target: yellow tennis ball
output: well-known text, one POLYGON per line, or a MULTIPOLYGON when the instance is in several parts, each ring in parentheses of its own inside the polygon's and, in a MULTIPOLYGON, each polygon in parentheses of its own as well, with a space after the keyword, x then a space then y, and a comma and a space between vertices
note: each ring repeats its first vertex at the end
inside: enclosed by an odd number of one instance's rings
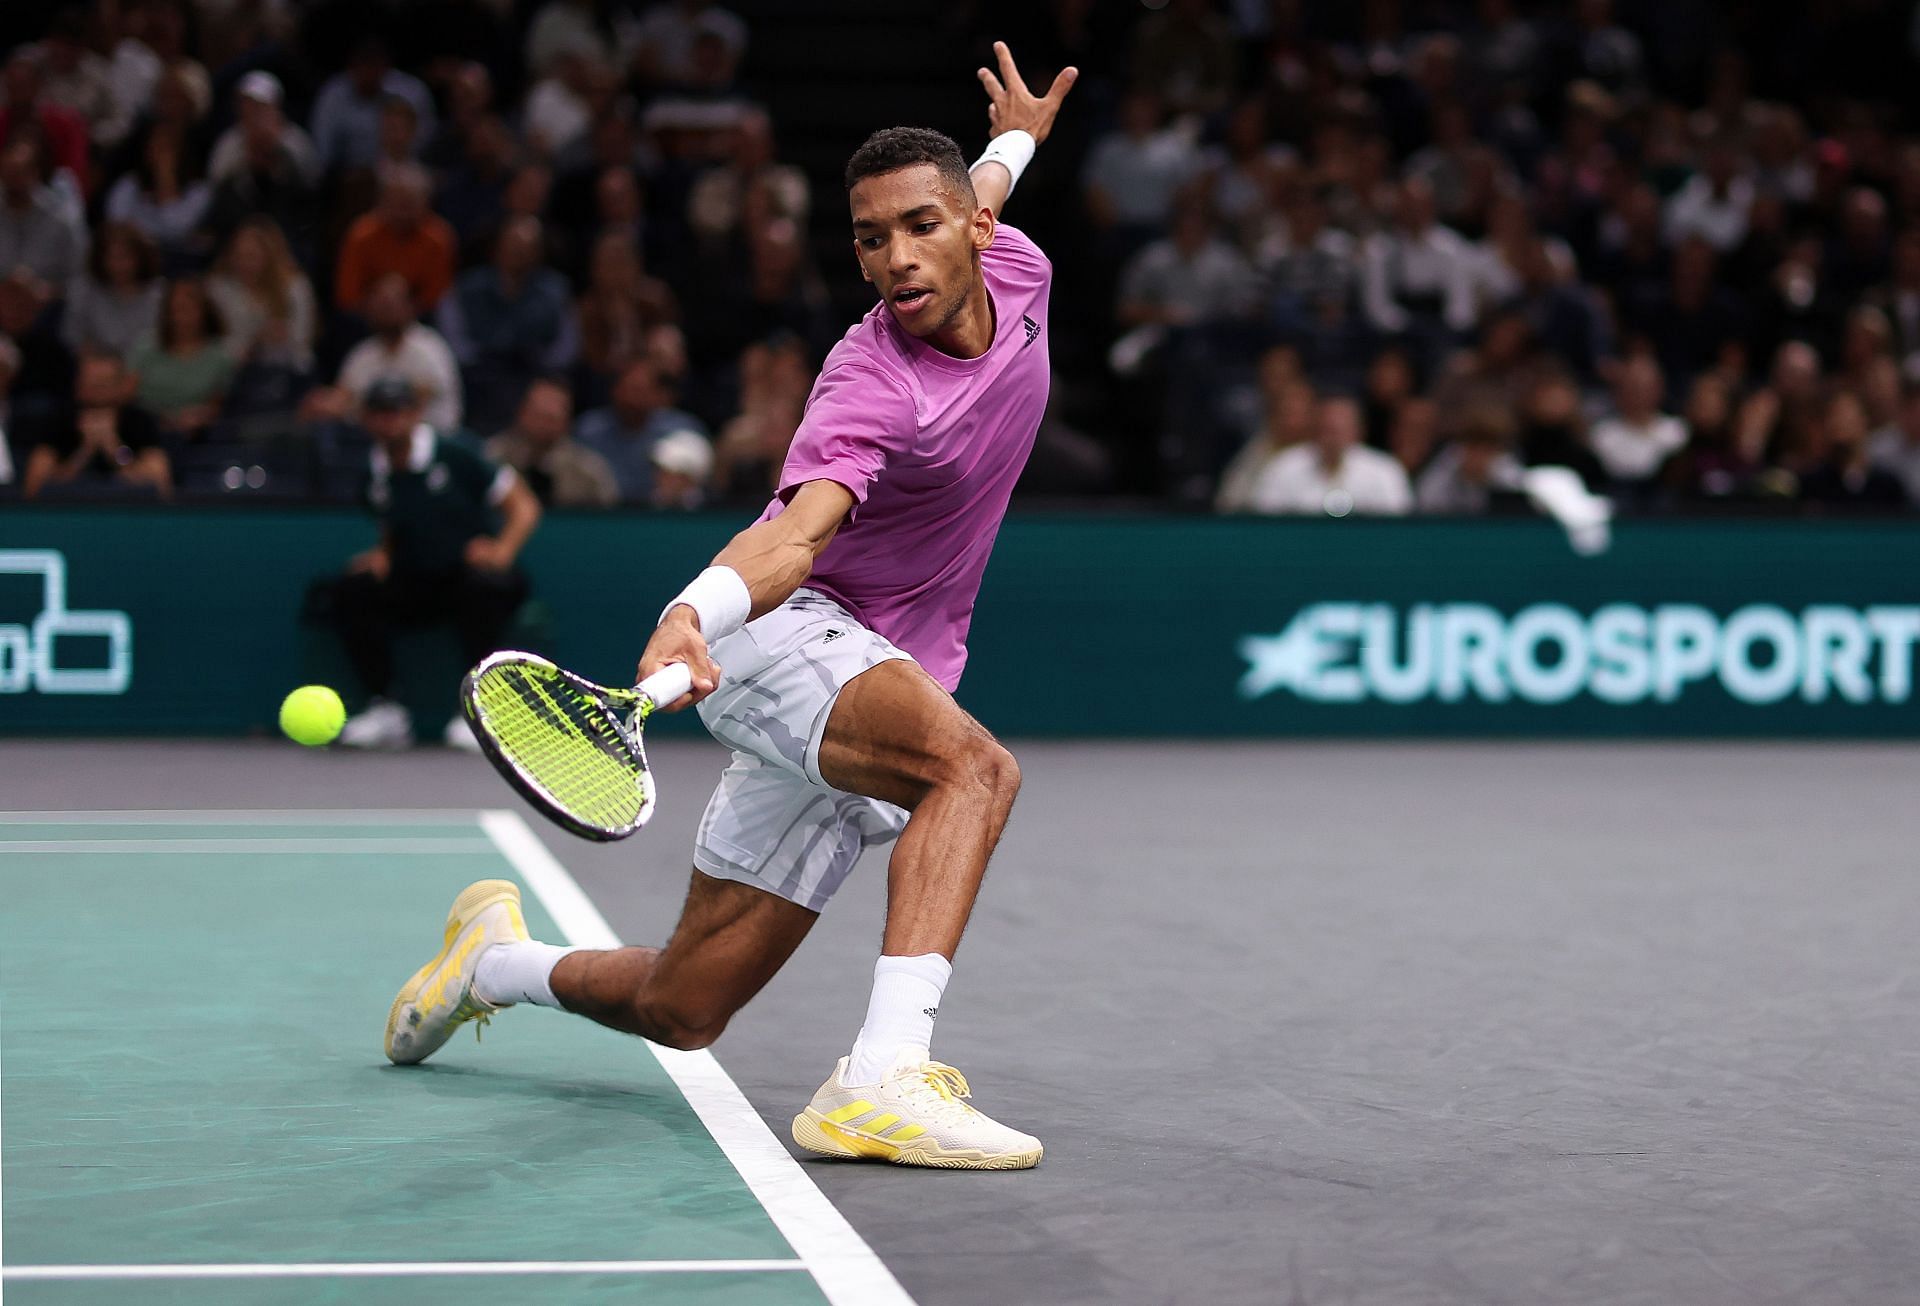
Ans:
POLYGON ((341 731, 346 715, 342 700, 333 689, 320 685, 305 685, 288 694, 280 707, 279 722, 284 733, 295 742, 308 746, 321 746, 330 743, 341 731))

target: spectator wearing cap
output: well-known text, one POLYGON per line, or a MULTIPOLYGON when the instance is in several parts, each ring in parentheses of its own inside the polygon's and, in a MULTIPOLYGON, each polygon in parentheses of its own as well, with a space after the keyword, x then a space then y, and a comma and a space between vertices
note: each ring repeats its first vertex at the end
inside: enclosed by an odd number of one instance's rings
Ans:
POLYGON ((24 498, 35 498, 49 487, 71 485, 86 489, 134 490, 169 498, 172 487, 171 467, 153 420, 127 402, 133 382, 122 361, 110 354, 88 353, 77 362, 72 400, 50 414, 41 426, 26 461, 21 486, 24 498))
POLYGON ((242 76, 234 91, 235 122, 216 140, 207 169, 216 184, 245 169, 254 169, 266 162, 268 172, 292 174, 310 186, 319 176, 319 160, 313 141, 304 130, 284 116, 284 89, 274 73, 257 69, 242 76))
POLYGON ((406 280, 420 311, 433 311, 452 284, 457 255, 457 238, 451 226, 429 209, 430 182, 426 171, 417 164, 398 164, 382 169, 377 206, 351 225, 341 247, 335 281, 336 304, 346 312, 363 312, 370 287, 385 275, 398 274, 406 280))
MULTIPOLYGON (((420 406, 406 381, 392 376, 376 382, 366 395, 361 421, 373 441, 364 498, 380 524, 380 542, 350 560, 346 574, 317 584, 308 612, 325 615, 339 635, 370 705, 346 724, 340 742, 356 747, 401 747, 412 741, 411 720, 405 708, 387 698, 394 680, 393 637, 401 626, 452 626, 470 663, 496 650, 528 592, 528 581, 515 564, 542 513, 537 498, 512 468, 500 467, 423 420, 420 406)), ((458 716, 449 725, 446 742, 464 748, 472 742, 458 716)))
POLYGON ((654 472, 654 483, 650 499, 652 508, 665 511, 689 511, 699 509, 705 502, 714 462, 713 448, 706 438, 689 429, 680 429, 669 434, 655 444, 650 455, 654 472))
POLYGON ((697 418, 670 406, 671 395, 654 360, 642 358, 628 364, 615 383, 610 405, 584 413, 576 424, 575 437, 583 445, 601 454, 614 470, 623 504, 648 504, 652 499, 655 478, 652 454, 655 444, 676 431, 689 431, 704 439, 706 431, 697 418))
POLYGON ((535 375, 558 373, 570 367, 579 349, 568 285, 559 273, 543 265, 543 228, 537 217, 521 216, 508 219, 496 237, 491 263, 463 273, 452 292, 442 301, 436 322, 462 368, 470 418, 480 430, 499 424, 535 375))
POLYGON ((408 382, 428 424, 444 432, 462 427, 463 392, 458 368, 450 348, 436 330, 418 321, 410 288, 404 278, 395 272, 377 280, 366 300, 366 316, 373 333, 347 353, 334 385, 308 392, 301 411, 308 420, 340 420, 356 414, 376 381, 397 376, 408 382))
POLYGON ((1311 441, 1282 450, 1264 467, 1252 487, 1248 506, 1255 512, 1340 517, 1350 515, 1404 515, 1413 508, 1413 496, 1405 470, 1392 456, 1361 444, 1362 410, 1356 399, 1333 395, 1317 402, 1311 441))
POLYGON ((618 503, 619 489, 612 469, 603 457, 574 440, 570 434, 573 412, 571 393, 562 381, 540 377, 527 387, 513 424, 487 441, 486 456, 519 472, 544 506, 570 508, 608 508, 618 503))
POLYGON ((217 140, 208 170, 215 189, 207 220, 218 236, 226 239, 250 217, 264 215, 274 220, 303 261, 314 250, 315 193, 320 171, 315 145, 303 130, 284 116, 281 84, 272 74, 257 70, 244 76, 236 89, 236 123, 217 140))
POLYGON ((411 104, 416 114, 417 148, 431 137, 434 119, 432 96, 419 79, 392 67, 389 51, 378 37, 367 37, 355 46, 347 67, 326 81, 316 98, 310 120, 321 165, 328 170, 372 167, 380 156, 382 110, 388 96, 399 96, 411 104))

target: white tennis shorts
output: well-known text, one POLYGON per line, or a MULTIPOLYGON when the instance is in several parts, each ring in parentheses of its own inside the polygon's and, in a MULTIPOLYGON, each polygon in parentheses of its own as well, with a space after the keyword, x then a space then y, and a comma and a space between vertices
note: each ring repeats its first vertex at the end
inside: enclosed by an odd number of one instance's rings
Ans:
POLYGON ((843 685, 880 662, 913 659, 823 594, 802 587, 783 605, 713 644, 710 652, 723 671, 720 687, 697 707, 705 727, 734 753, 700 823, 693 861, 703 873, 756 886, 818 913, 831 899, 866 847, 892 842, 904 827, 908 813, 893 804, 831 788, 819 774, 819 749, 831 709, 843 685))

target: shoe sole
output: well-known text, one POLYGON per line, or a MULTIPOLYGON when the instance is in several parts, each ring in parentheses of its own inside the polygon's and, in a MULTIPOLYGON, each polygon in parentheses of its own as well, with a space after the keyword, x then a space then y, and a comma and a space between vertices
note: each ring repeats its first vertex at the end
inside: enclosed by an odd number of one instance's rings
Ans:
POLYGON ((520 918, 520 895, 518 887, 511 882, 500 880, 484 880, 472 884, 457 897, 450 909, 445 926, 442 946, 435 956, 419 969, 399 991, 390 1007, 385 1036, 385 1055, 395 1064, 416 1064, 428 1058, 444 1041, 419 1056, 404 1059, 394 1054, 393 1041, 403 1007, 414 1000, 433 973, 444 963, 466 925, 479 912, 499 901, 510 901, 516 919, 520 918))
POLYGON ((983 1170, 1013 1170, 1034 1168, 1043 1157, 1044 1147, 1018 1153, 950 1152, 898 1145, 835 1125, 809 1108, 793 1119, 792 1135, 797 1145, 817 1154, 845 1159, 880 1160, 894 1164, 919 1167, 983 1170))

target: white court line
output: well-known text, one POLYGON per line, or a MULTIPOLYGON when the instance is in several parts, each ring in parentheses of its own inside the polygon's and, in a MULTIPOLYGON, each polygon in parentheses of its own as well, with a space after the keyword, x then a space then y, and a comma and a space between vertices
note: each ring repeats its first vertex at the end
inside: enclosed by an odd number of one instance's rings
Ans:
MULTIPOLYGON (((672 1050, 646 1043, 800 1259, 761 1261, 445 1262, 437 1263, 297 1263, 276 1265, 6 1266, 0 1270, 0 1286, 9 1280, 364 1276, 484 1275, 583 1273, 676 1273, 808 1270, 832 1306, 915 1306, 904 1289, 772 1133, 711 1053, 672 1050)), ((579 886, 516 811, 488 810, 477 815, 488 840, 528 883, 571 942, 602 948, 621 946, 618 937, 579 886)), ((473 809, 342 809, 193 811, 189 810, 0 811, 0 826, 76 824, 207 824, 211 818, 249 825, 311 824, 316 818, 351 817, 383 823, 467 823, 476 818, 473 809)), ((116 852, 192 840, 89 840, 116 852)), ((379 841, 339 839, 340 851, 368 851, 379 841)), ((464 839, 461 851, 475 851, 480 841, 464 839)), ((0 851, 25 845, 0 839, 0 851)), ((265 839, 262 843, 288 844, 304 841, 265 839)))
MULTIPOLYGON (((647 1044, 777 1227, 812 1274, 832 1306, 913 1306, 912 1300, 884 1264, 787 1151, 710 1052, 674 1050, 647 1044)), ((620 947, 620 940, 577 883, 516 811, 491 809, 478 814, 481 826, 537 895, 571 942, 596 948, 620 947)))
POLYGON ((124 824, 129 825, 309 825, 342 818, 374 818, 373 824, 470 825, 474 818, 474 808, 418 808, 388 809, 351 807, 265 810, 253 809, 130 809, 12 810, 0 811, 0 825, 124 824))
POLYGON ((1 1271, 8 1280, 119 1280, 271 1278, 475 1276, 576 1274, 677 1274, 788 1272, 807 1270, 800 1260, 717 1260, 460 1262, 193 1264, 116 1265, 43 1265, 8 1267, 1 1271))
POLYGON ((0 852, 71 853, 129 852, 225 853, 404 854, 478 854, 496 851, 493 845, 479 838, 431 838, 356 839, 343 838, 238 838, 234 839, 144 838, 116 840, 84 839, 0 839, 0 852))

